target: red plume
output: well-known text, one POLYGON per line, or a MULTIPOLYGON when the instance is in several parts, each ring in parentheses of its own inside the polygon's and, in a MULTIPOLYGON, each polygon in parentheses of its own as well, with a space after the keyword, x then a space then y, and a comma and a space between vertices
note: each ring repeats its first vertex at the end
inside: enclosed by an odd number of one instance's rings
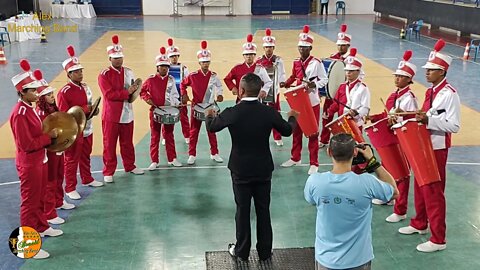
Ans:
POLYGON ((309 33, 310 29, 309 25, 304 25, 303 29, 303 33, 309 33))
POLYGON ((355 48, 351 48, 350 51, 350 56, 351 56, 355 57, 357 53, 357 49, 355 48))
POLYGON ((407 52, 406 50, 403 56, 403 60, 405 61, 409 61, 411 59, 413 52, 411 50, 407 50, 407 52))
POLYGON ((253 40, 253 35, 252 34, 248 34, 247 37, 247 42, 251 43, 253 40))
POLYGON ((169 44, 167 45, 171 47, 172 45, 173 47, 173 39, 172 38, 168 38, 167 43, 169 44))
POLYGON ((266 36, 271 36, 271 29, 270 28, 266 28, 265 32, 266 34, 266 36))
POLYGON ((30 71, 31 68, 29 63, 28 60, 24 59, 23 58, 20 62, 20 67, 26 72, 30 71))
POLYGON ((42 80, 43 79, 43 75, 40 69, 36 69, 33 73, 34 77, 38 80, 42 80))
POLYGON ((340 30, 341 32, 345 33, 347 30, 347 25, 346 24, 342 24, 340 30))
POLYGON ((118 35, 114 35, 113 37, 112 35, 112 43, 116 45, 118 45, 119 41, 119 39, 118 35))
POLYGON ((436 43, 434 47, 434 50, 437 52, 441 50, 442 50, 445 45, 445 41, 443 39, 439 39, 436 43))
POLYGON ((205 40, 201 42, 201 48, 204 50, 208 49, 207 48, 207 40, 206 42, 205 40))
POLYGON ((73 46, 71 45, 70 44, 67 48, 67 53, 68 53, 70 57, 74 57, 75 55, 75 50, 73 46))
POLYGON ((166 53, 166 51, 165 47, 161 47, 160 50, 160 52, 162 55, 166 53))

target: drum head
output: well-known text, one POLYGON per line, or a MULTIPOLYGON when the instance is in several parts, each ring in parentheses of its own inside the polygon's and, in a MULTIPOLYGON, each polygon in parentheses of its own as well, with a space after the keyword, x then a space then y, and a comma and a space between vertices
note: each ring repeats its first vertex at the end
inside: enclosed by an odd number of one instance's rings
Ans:
POLYGON ((130 95, 128 101, 129 103, 133 103, 136 100, 140 93, 142 81, 140 78, 137 78, 134 82, 134 83, 132 84, 137 86, 137 89, 131 94, 130 95))
POLYGON ((340 85, 344 82, 345 82, 345 73, 344 69, 345 65, 344 62, 340 61, 333 61, 330 65, 328 72, 328 73, 327 96, 330 98, 334 98, 337 91, 340 85))
POLYGON ((91 108, 91 111, 87 117, 87 120, 89 120, 93 117, 95 112, 99 107, 100 101, 101 101, 101 97, 98 97, 93 104, 91 108))

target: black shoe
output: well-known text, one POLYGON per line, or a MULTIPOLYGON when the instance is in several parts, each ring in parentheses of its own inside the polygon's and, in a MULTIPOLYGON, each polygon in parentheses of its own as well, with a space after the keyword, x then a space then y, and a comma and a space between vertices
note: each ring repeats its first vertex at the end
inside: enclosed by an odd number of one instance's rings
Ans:
POLYGON ((273 253, 270 253, 270 255, 266 257, 260 257, 259 255, 259 260, 262 261, 266 261, 271 260, 271 259, 273 255, 273 253))
POLYGON ((244 261, 242 262, 248 261, 248 258, 243 258, 236 255, 235 250, 235 244, 231 243, 229 244, 228 245, 228 253, 234 258, 238 259, 240 261, 244 261))

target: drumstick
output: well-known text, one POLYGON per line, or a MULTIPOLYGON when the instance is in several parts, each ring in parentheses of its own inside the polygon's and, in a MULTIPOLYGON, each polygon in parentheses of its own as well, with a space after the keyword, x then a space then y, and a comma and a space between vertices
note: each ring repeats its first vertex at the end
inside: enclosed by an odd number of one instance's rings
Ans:
POLYGON ((339 104, 350 110, 351 110, 353 109, 349 106, 341 102, 337 99, 334 97, 333 100, 339 104))
POLYGON ((416 114, 419 112, 396 112, 392 113, 388 113, 388 115, 409 115, 416 114))
POLYGON ((385 113, 388 113, 388 109, 383 99, 381 97, 380 99, 381 103, 383 104, 385 113))

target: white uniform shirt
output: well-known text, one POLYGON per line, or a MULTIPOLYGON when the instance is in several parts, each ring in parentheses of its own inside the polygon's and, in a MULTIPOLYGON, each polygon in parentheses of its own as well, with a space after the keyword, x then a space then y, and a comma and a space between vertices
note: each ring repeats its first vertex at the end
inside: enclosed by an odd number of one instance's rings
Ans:
POLYGON ((460 128, 460 99, 456 90, 444 79, 438 86, 433 88, 434 92, 438 92, 432 103, 432 107, 427 111, 428 121, 427 127, 431 133, 431 137, 434 150, 440 149, 444 149, 448 147, 446 139, 447 133, 457 133, 460 128))
POLYGON ((315 90, 309 93, 309 97, 311 102, 312 107, 316 106, 320 104, 320 98, 317 90, 327 85, 328 79, 325 69, 322 62, 314 57, 310 56, 312 58, 305 69, 306 80, 310 80, 315 82, 316 86, 315 90))
POLYGON ((354 117, 355 123, 356 121, 357 126, 361 127, 364 123, 364 117, 369 113, 370 107, 370 92, 367 86, 358 79, 350 84, 347 84, 346 88, 347 106, 357 111, 359 113, 354 117))

